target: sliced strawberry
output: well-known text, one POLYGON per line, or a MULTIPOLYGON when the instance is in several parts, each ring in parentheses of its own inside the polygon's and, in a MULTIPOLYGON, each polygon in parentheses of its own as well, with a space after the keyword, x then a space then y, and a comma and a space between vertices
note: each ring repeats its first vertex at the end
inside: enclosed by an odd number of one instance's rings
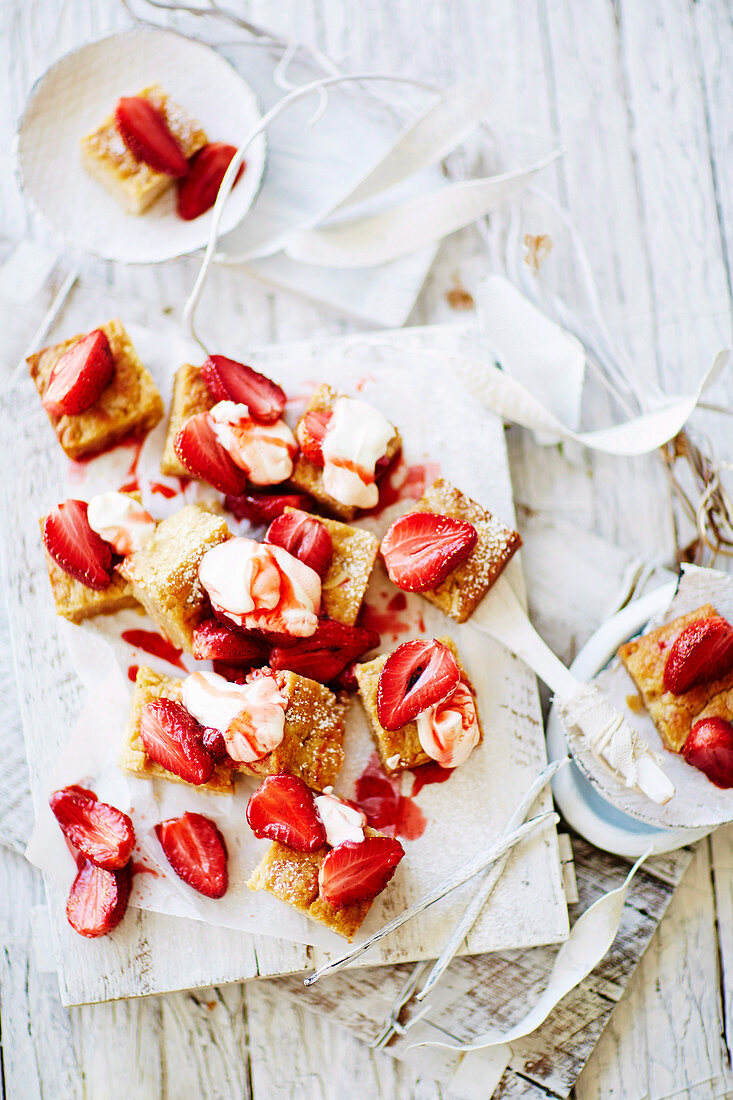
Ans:
POLYGON ((201 368, 201 374, 212 396, 218 401, 229 401, 247 405, 252 418, 265 423, 272 423, 278 420, 281 416, 286 404, 286 396, 282 388, 266 376, 246 365, 224 356, 216 355, 209 357, 201 368))
POLYGON ((298 640, 293 644, 273 648, 270 655, 270 667, 275 670, 289 670, 323 683, 329 683, 348 665, 363 654, 379 644, 380 638, 378 633, 363 627, 351 626, 325 618, 320 620, 315 633, 310 637, 298 640))
POLYGON ((456 686, 460 679, 460 670, 455 658, 447 647, 435 639, 427 640, 417 639, 402 644, 389 656, 380 673, 377 696, 377 708, 379 721, 386 730, 397 730, 416 718, 418 714, 447 696, 456 686))
POLYGON ((251 665, 232 664, 221 660, 213 660, 212 664, 214 673, 215 672, 231 683, 244 684, 247 680, 251 665))
POLYGON ((239 496, 228 495, 225 500, 225 505, 234 515, 238 520, 245 520, 256 525, 268 524, 283 513, 288 508, 309 509, 312 499, 304 494, 297 493, 287 494, 253 493, 239 496))
POLYGON ((118 102, 115 111, 116 126, 125 145, 136 159, 147 164, 156 171, 178 178, 185 176, 189 170, 189 164, 170 129, 163 114, 144 97, 122 97, 118 102))
POLYGON ((190 886, 206 897, 217 899, 222 897, 228 889, 227 850, 223 836, 213 821, 199 813, 185 812, 181 817, 166 820, 154 827, 167 859, 177 875, 190 886))
POLYGON ((42 538, 46 549, 59 566, 74 579, 95 590, 102 590, 108 587, 112 578, 112 553, 110 545, 90 527, 87 516, 87 502, 70 499, 53 508, 44 521, 42 538))
POLYGON ((319 466, 323 466, 324 461, 322 451, 322 443, 333 413, 328 409, 319 409, 306 412, 298 424, 296 434, 303 455, 319 466))
POLYGON ((49 804, 65 836, 72 846, 91 862, 108 870, 116 870, 126 865, 130 858, 135 840, 133 825, 129 816, 78 787, 71 786, 54 792, 50 797, 49 804))
POLYGON ((265 536, 265 541, 282 547, 316 572, 323 580, 331 563, 333 552, 332 538, 326 526, 316 518, 301 510, 297 509, 287 512, 275 519, 270 525, 265 536))
POLYGON ((381 552, 390 578, 396 586, 403 590, 421 592, 435 588, 459 565, 468 558, 476 545, 477 531, 473 525, 439 514, 416 512, 401 516, 390 525, 381 544, 381 552))
POLYGON ((226 764, 232 767, 236 766, 236 762, 229 756, 224 739, 223 735, 220 730, 208 727, 202 728, 202 744, 205 750, 218 762, 226 764))
POLYGON ((131 864, 115 871, 106 870, 81 857, 78 862, 78 871, 70 890, 66 908, 67 919, 74 930, 84 937, 93 938, 109 933, 122 919, 126 911, 132 885, 133 874, 131 864))
POLYGON ((63 354, 52 369, 42 402, 47 412, 54 416, 79 414, 91 408, 111 381, 115 368, 114 361, 107 336, 102 330, 97 329, 82 337, 63 354))
MULTIPOLYGON (((219 142, 214 142, 205 146, 194 155, 190 162, 188 174, 178 182, 177 212, 183 220, 194 220, 214 206, 222 181, 231 161, 237 152, 236 147, 219 142)), ((244 162, 238 171, 233 187, 239 181, 245 167, 244 162)))
POLYGON ((326 843, 325 829, 318 813, 313 792, 300 778, 285 774, 267 776, 249 800, 246 813, 248 823, 257 837, 277 841, 297 851, 315 851, 326 843))
POLYGON ((140 713, 139 727, 146 753, 151 760, 191 784, 198 785, 208 782, 213 772, 214 762, 201 744, 201 727, 180 702, 160 697, 145 704, 140 713))
POLYGON ((385 836, 367 837, 361 842, 346 841, 329 851, 319 869, 319 890, 322 897, 334 907, 339 908, 375 898, 386 886, 393 876, 398 865, 405 853, 403 847, 397 840, 385 836))
POLYGON ((211 418, 208 413, 200 413, 190 418, 179 431, 174 441, 174 450, 182 465, 195 477, 207 482, 222 493, 236 495, 243 494, 247 484, 246 473, 238 467, 216 437, 211 418))
POLYGON ((664 668, 664 686, 666 690, 678 695, 687 692, 693 687, 726 675, 733 667, 733 626, 720 616, 712 616, 694 621, 685 627, 678 636, 671 648, 664 668))
POLYGON ((354 695, 358 690, 358 683, 355 671, 358 661, 352 661, 343 668, 339 674, 330 681, 331 686, 334 691, 345 691, 354 695))
POLYGON ((267 648, 257 636, 243 632, 212 618, 204 621, 195 628, 193 634, 193 657, 198 660, 221 660, 228 663, 247 665, 262 664, 266 658, 267 648))
POLYGON ((715 786, 726 789, 733 787, 733 724, 721 717, 709 717, 700 720, 693 725, 682 749, 682 753, 686 762, 702 771, 715 786))

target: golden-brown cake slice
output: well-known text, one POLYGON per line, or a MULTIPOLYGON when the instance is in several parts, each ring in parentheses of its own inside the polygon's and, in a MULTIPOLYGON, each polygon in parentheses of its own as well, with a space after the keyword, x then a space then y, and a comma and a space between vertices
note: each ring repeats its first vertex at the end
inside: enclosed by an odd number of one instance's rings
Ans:
MULTIPOLYGON (((386 730, 379 720, 377 704, 379 677, 390 654, 383 654, 368 662, 355 665, 355 674, 359 689, 359 696, 383 767, 389 773, 415 768, 431 761, 431 757, 425 752, 419 739, 417 722, 413 720, 395 731, 386 730)), ((467 675, 461 663, 455 643, 448 637, 436 639, 449 649, 457 661, 464 680, 470 686, 467 675)), ((477 710, 476 715, 479 726, 479 745, 484 738, 477 710)))
POLYGON ((664 671, 669 652, 678 636, 685 627, 698 620, 719 615, 714 606, 707 604, 621 646, 618 654, 641 694, 646 707, 665 745, 673 751, 680 752, 694 723, 701 717, 714 715, 729 718, 726 709, 730 691, 733 687, 733 672, 707 683, 700 684, 680 695, 666 690, 664 684, 664 671))
POLYGON ((196 505, 187 505, 177 513, 161 522, 149 543, 141 550, 128 556, 119 565, 120 574, 132 585, 133 593, 172 644, 191 653, 194 629, 205 616, 206 598, 198 577, 198 568, 205 551, 231 537, 226 521, 196 505))
MULTIPOLYGON (((301 452, 297 457, 290 481, 298 488, 308 493, 329 511, 340 518, 348 522, 357 514, 358 509, 335 500, 324 488, 323 468, 315 463, 301 452)), ((302 420, 309 411, 332 411, 336 400, 341 396, 329 386, 324 384, 314 393, 305 409, 302 420)), ((399 433, 395 428, 395 433, 388 445, 385 457, 388 462, 393 460, 401 450, 401 439, 399 433)))
MULTIPOLYGON (((295 851, 277 842, 273 842, 251 875, 248 885, 252 891, 264 890, 351 941, 366 917, 375 899, 364 900, 341 908, 334 907, 320 895, 318 876, 321 864, 330 850, 327 845, 311 853, 295 851)), ((364 831, 366 837, 373 837, 382 835, 367 827, 364 831)))
MULTIPOLYGON (((322 581, 321 608, 323 614, 346 625, 353 625, 356 621, 378 552, 378 541, 369 531, 337 521, 321 517, 313 517, 325 526, 331 537, 333 554, 330 565, 322 581)), ((285 512, 294 511, 290 507, 285 512)))
MULTIPOLYGON (((157 171, 147 164, 137 159, 127 147, 121 137, 113 113, 94 130, 81 139, 81 158, 85 170, 105 187, 127 212, 136 215, 142 214, 174 184, 173 177, 157 171)), ((136 94, 146 99, 162 114, 182 153, 188 160, 209 141, 200 124, 169 98, 158 84, 152 84, 136 94)))
POLYGON ((473 525, 477 532, 476 544, 469 557, 454 569, 436 588, 419 593, 427 600, 459 623, 466 622, 521 545, 521 536, 496 518, 487 510, 445 480, 439 477, 410 511, 427 512, 444 515, 473 525))
MULTIPOLYGON (((118 763, 121 768, 136 775, 148 778, 161 778, 191 786, 182 778, 149 759, 140 732, 140 718, 143 707, 154 699, 166 698, 181 702, 181 680, 164 676, 143 665, 138 671, 133 692, 130 716, 123 737, 122 748, 118 763)), ((223 794, 233 793, 234 786, 230 768, 218 762, 210 780, 196 788, 223 794)))
MULTIPOLYGON (((96 590, 69 575, 51 556, 44 547, 50 584, 57 614, 76 624, 88 618, 101 614, 111 614, 123 609, 137 606, 138 602, 134 595, 130 584, 115 571, 110 586, 101 590, 96 590)), ((42 517, 38 522, 42 533, 46 517, 42 517)))
POLYGON ((216 399, 212 397, 201 374, 200 368, 188 363, 181 366, 175 374, 169 423, 160 466, 162 473, 169 476, 190 477, 190 473, 180 462, 175 452, 173 443, 178 433, 185 423, 193 416, 203 412, 208 412, 216 403, 216 399))
MULTIPOLYGON (((121 322, 116 319, 98 326, 107 336, 114 363, 114 375, 96 402, 86 411, 76 414, 48 415, 52 426, 65 453, 73 459, 107 448, 134 432, 149 432, 163 417, 163 402, 152 378, 140 360, 121 322)), ((31 376, 41 397, 45 394, 53 368, 68 349, 82 338, 82 334, 33 354, 27 359, 31 376)))

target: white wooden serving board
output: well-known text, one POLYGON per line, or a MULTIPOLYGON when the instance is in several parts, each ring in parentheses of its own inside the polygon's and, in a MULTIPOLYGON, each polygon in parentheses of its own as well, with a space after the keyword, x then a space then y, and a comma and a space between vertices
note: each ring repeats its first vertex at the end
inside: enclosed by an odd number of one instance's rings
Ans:
MULTIPOLYGON (((44 781, 80 710, 82 691, 72 672, 51 605, 36 519, 63 494, 67 464, 54 439, 30 381, 24 377, 5 403, 6 423, 16 426, 4 443, 3 460, 14 476, 4 482, 6 524, 3 531, 10 618, 34 800, 38 812, 45 795, 44 781)), ((83 945, 67 925, 63 913, 65 888, 47 878, 63 1000, 76 1003, 151 993, 304 970, 320 962, 323 954, 305 945, 133 910, 115 936, 83 945)), ((467 665, 475 681, 485 680, 481 708, 487 737, 474 766, 486 769, 486 796, 478 810, 489 840, 496 832, 545 757, 535 680, 528 671, 498 646, 487 644, 485 669, 472 653, 467 665)), ((527 844, 510 866, 467 946, 467 953, 554 942, 566 935, 567 921, 555 834, 548 832, 527 844)), ((408 370, 414 375, 416 401, 431 386, 430 368, 420 361, 419 352, 427 340, 432 351, 450 348, 457 330, 450 327, 381 334, 376 338, 357 337, 265 349, 250 360, 288 384, 288 363, 298 379, 364 377, 366 396, 372 383, 364 373, 364 354, 377 373, 387 364, 383 395, 388 410, 391 380, 408 370)), ((451 440, 459 436, 472 439, 471 461, 459 464, 463 487, 510 521, 513 513, 502 425, 483 410, 468 411, 467 397, 456 383, 455 403, 424 437, 407 443, 441 459, 445 473, 451 477, 451 440), (471 430, 466 433, 455 412, 460 407, 471 430)), ((405 938, 369 955, 370 965, 434 956, 460 909, 460 897, 449 902, 439 921, 407 925, 405 938)), ((91 327, 109 313, 90 312, 90 304, 79 296, 71 302, 51 340, 91 327)), ((477 805, 460 805, 461 772, 452 778, 457 811, 476 821, 477 805)), ((396 888, 387 907, 394 914, 405 902, 396 888)), ((434 848, 437 864, 444 863, 446 854, 434 848)), ((422 862, 430 859, 429 845, 420 852, 422 862)), ((430 623, 435 633, 446 624, 430 623)), ((440 843, 439 828, 431 834, 440 843)))

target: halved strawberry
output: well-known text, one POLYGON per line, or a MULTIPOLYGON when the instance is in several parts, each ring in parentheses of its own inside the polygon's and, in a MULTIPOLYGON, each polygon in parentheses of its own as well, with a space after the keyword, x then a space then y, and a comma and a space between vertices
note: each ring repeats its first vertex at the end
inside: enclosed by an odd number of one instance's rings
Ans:
POLYGON ((66 908, 67 919, 74 930, 85 937, 94 938, 110 932, 122 919, 126 911, 132 885, 133 874, 131 864, 115 871, 105 870, 80 856, 78 863, 78 871, 70 890, 66 908))
POLYGON ((238 495, 243 493, 247 485, 246 473, 238 467, 216 437, 211 418, 208 413, 200 413, 190 418, 179 431, 174 441, 174 450, 182 465, 194 476, 210 484, 219 491, 226 494, 238 495))
POLYGON ((136 159, 147 164, 156 171, 178 178, 185 176, 189 170, 189 164, 170 129, 164 116, 148 99, 138 96, 120 98, 115 109, 115 123, 125 145, 136 159))
MULTIPOLYGON (((183 220, 194 220, 214 206, 222 181, 231 161, 237 152, 236 147, 219 142, 214 142, 205 146, 194 155, 190 162, 188 174, 178 183, 177 212, 183 220)), ((245 167, 244 162, 238 171, 233 187, 239 181, 245 167)))
POLYGON ((214 763, 210 755, 202 748, 201 727, 180 702, 160 697, 145 704, 140 712, 139 731, 148 757, 154 762, 188 782, 198 786, 209 781, 213 772, 214 763))
POLYGON ((246 812, 248 822, 256 837, 272 839, 297 851, 313 852, 326 843, 325 829, 317 810, 313 792, 300 778, 285 774, 267 776, 249 800, 246 812))
POLYGON ((319 622, 315 633, 308 638, 300 639, 293 644, 273 648, 270 655, 270 667, 275 670, 289 670, 323 683, 329 683, 348 665, 364 653, 378 645, 380 640, 379 634, 367 628, 347 625, 324 617, 319 622))
POLYGON ((65 836, 72 846, 91 862, 107 870, 116 870, 126 865, 130 858, 135 840, 133 825, 129 816, 111 805, 100 801, 92 794, 77 787, 71 786, 55 791, 50 797, 49 804, 65 836))
POLYGON ((435 588, 460 564, 469 557, 477 542, 477 530, 472 524, 459 521, 448 516, 426 512, 415 512, 401 516, 390 525, 381 543, 381 552, 390 578, 396 586, 403 590, 420 592, 435 588))
POLYGON ((69 348, 60 358, 51 371, 48 384, 42 402, 47 412, 54 416, 79 414, 89 409, 98 399, 111 380, 116 368, 107 336, 102 330, 97 329, 84 336, 69 348))
POLYGON ((693 725, 682 749, 682 753, 686 762, 702 771, 715 786, 725 789, 733 788, 733 725, 723 717, 712 716, 700 720, 693 725))
POLYGON ((692 687, 721 677, 733 669, 733 626, 720 616, 711 616, 692 622, 681 631, 671 648, 664 668, 664 686, 666 690, 678 695, 689 691, 692 687))
POLYGON ((286 404, 286 396, 282 388, 269 378, 246 365, 221 355, 213 355, 208 358, 201 368, 201 374, 212 396, 218 401, 230 401, 247 405, 252 418, 265 423, 272 423, 278 420, 281 416, 286 404))
POLYGON ((333 553, 332 538, 326 526, 316 518, 301 510, 297 509, 287 512, 275 519, 270 525, 265 536, 265 541, 282 547, 316 572, 323 579, 328 571, 333 553))
POLYGON ((231 766, 236 766, 236 762, 229 756, 222 732, 220 730, 205 726, 202 730, 202 744, 206 751, 210 753, 213 759, 221 763, 227 764, 231 766))
POLYGON ((405 853, 403 847, 397 840, 385 836, 366 837, 362 842, 346 841, 329 851, 319 869, 318 881, 321 896, 334 907, 339 908, 375 898, 386 886, 393 876, 398 865, 405 853))
POLYGON ((239 521, 243 519, 255 525, 268 524, 283 513, 286 508, 295 508, 307 510, 311 504, 311 498, 303 494, 298 493, 284 494, 260 493, 252 493, 239 496, 228 495, 225 499, 225 505, 239 521))
POLYGON ((319 466, 323 466, 324 461, 322 451, 322 443, 332 416, 331 409, 319 409, 306 412, 298 424, 296 434, 303 455, 319 466))
POLYGON ((460 669, 454 656, 445 645, 434 639, 429 640, 418 639, 401 644, 390 654, 380 673, 377 695, 377 708, 379 721, 386 730, 397 730, 416 718, 418 714, 447 696, 456 686, 460 679, 460 669))
POLYGON ((74 579, 95 590, 102 590, 108 587, 112 578, 112 549, 90 526, 87 517, 87 502, 70 499, 53 508, 44 521, 42 534, 44 545, 51 556, 62 569, 74 579))
POLYGON ((253 665, 263 663, 268 649, 257 636, 240 631, 212 617, 195 627, 193 634, 193 657, 198 660, 218 659, 231 664, 253 665))
POLYGON ((251 665, 232 664, 221 660, 213 660, 212 664, 214 673, 215 672, 231 683, 244 684, 247 680, 251 665))
POLYGON ((222 897, 228 889, 227 850, 223 836, 213 821, 199 813, 185 812, 181 817, 165 820, 154 827, 167 859, 177 875, 190 886, 206 897, 217 899, 222 897))
POLYGON ((350 661, 330 682, 333 691, 345 691, 354 695, 358 690, 358 684, 355 671, 358 661, 350 661))

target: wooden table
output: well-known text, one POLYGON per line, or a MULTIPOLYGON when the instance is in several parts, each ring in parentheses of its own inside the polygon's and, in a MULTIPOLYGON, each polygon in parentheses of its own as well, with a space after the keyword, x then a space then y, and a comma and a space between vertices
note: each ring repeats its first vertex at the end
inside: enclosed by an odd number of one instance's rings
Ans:
MULTIPOLYGON (((608 322, 643 377, 655 379, 669 392, 689 390, 716 350, 730 338, 730 255, 733 236, 733 167, 731 126, 733 26, 724 0, 635 0, 491 4, 484 0, 394 0, 382 4, 353 0, 240 4, 229 5, 298 38, 318 45, 346 67, 408 73, 446 83, 469 73, 489 81, 502 133, 529 128, 550 134, 567 152, 543 182, 568 208, 585 238, 608 322)), ((274 1002, 255 985, 65 1010, 59 1006, 54 975, 44 971, 44 936, 35 933, 30 908, 43 902, 40 879, 18 854, 0 846, 0 1013, 3 1087, 8 1097, 241 1097, 438 1097, 438 1088, 382 1054, 375 1054, 344 1032, 281 1000, 274 1002)), ((717 1097, 733 1095, 729 1032, 733 1018, 733 830, 724 829, 702 844, 652 944, 577 1087, 578 1098, 717 1097)), ((665 480, 658 460, 618 461, 554 448, 540 450, 526 432, 509 431, 515 493, 521 512, 535 520, 564 520, 604 537, 645 558, 667 560, 673 547, 665 480)), ((5 152, 30 84, 53 59, 87 38, 126 23, 115 0, 4 0, 0 7, 0 124, 5 152)), ((206 307, 248 329, 253 344, 347 330, 347 325, 289 297, 268 292, 240 274, 218 274, 206 307)), ((456 284, 471 292, 486 260, 473 230, 447 241, 410 320, 417 323, 450 319, 456 284)), ((183 262, 149 270, 88 268, 122 290, 176 308, 192 281, 195 264, 183 262)), ((0 169, 0 234, 17 239, 32 230, 5 156, 0 169)), ((728 419, 700 413, 694 431, 707 436, 720 458, 733 459, 728 419)), ((580 634, 551 640, 567 657, 583 638, 580 634)), ((733 405, 733 381, 728 377, 714 399, 733 405)), ((604 399, 596 398, 590 412, 604 412, 604 399)))

